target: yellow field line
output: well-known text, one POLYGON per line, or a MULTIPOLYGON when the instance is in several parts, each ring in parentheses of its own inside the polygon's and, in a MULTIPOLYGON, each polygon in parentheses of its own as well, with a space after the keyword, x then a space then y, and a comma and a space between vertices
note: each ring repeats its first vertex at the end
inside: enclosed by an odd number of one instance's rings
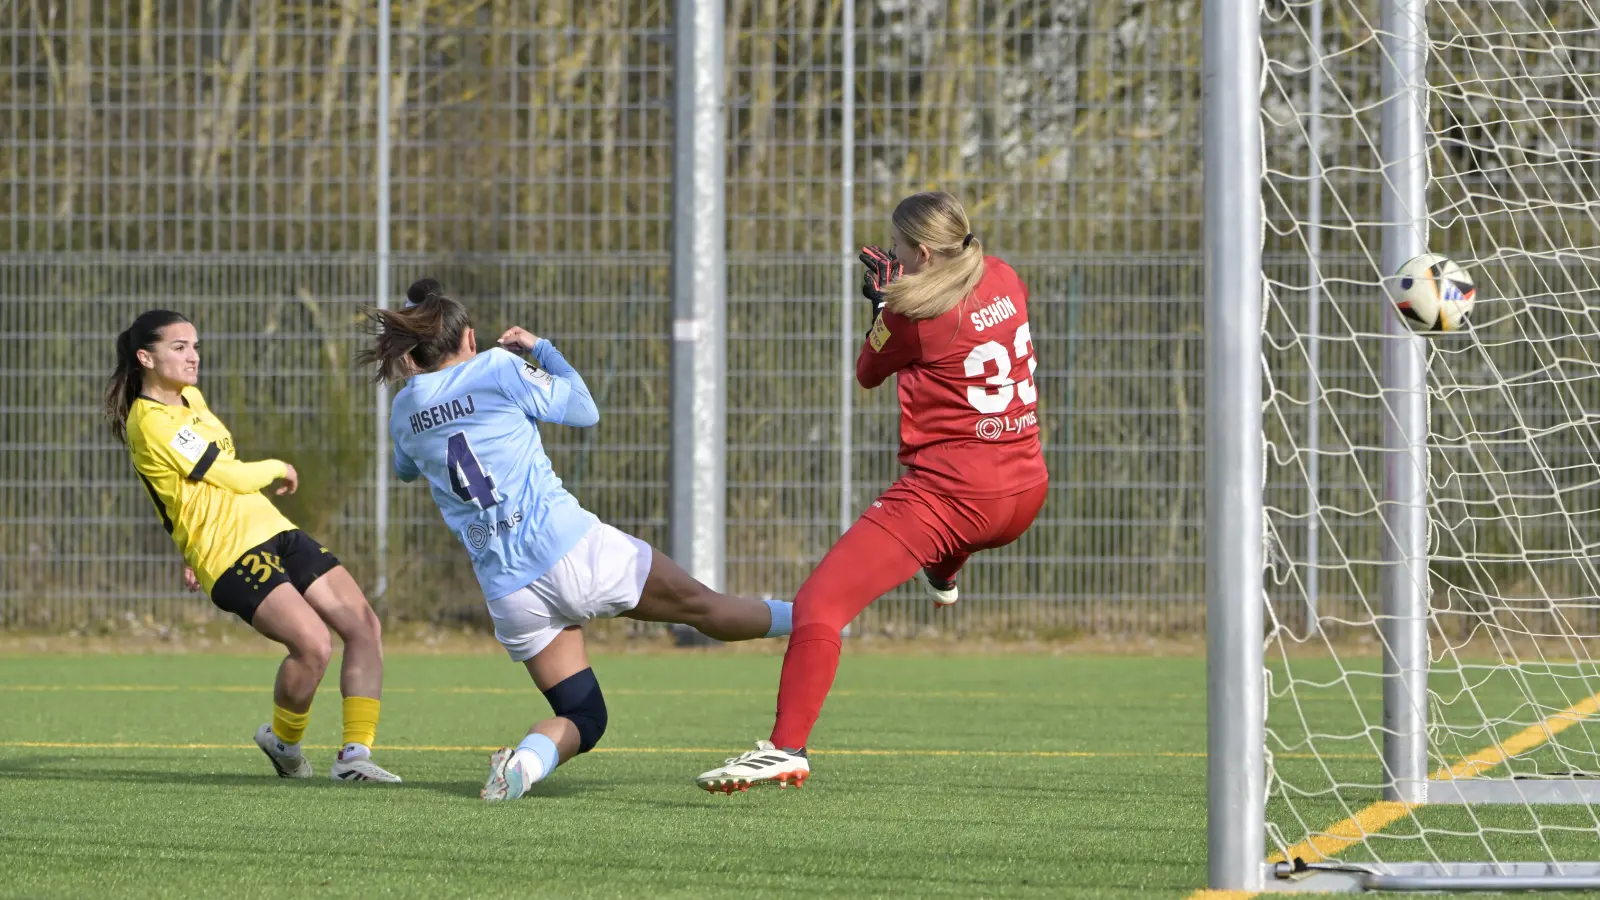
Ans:
MULTIPOLYGON (((251 685, 77 684, 20 684, 16 685, 0 685, 0 692, 29 693, 56 692, 149 692, 160 693, 183 692, 208 693, 269 693, 272 689, 271 684, 251 685)), ((1005 697, 1025 697, 1036 695, 978 691, 929 691, 855 690, 845 689, 830 692, 834 696, 995 699, 1005 697)), ((773 689, 606 689, 608 695, 635 696, 772 696, 773 689)), ((530 685, 524 688, 482 687, 449 687, 427 688, 387 687, 383 691, 388 694, 405 694, 428 693, 458 695, 495 695, 530 694, 536 689, 530 685)))
MULTIPOLYGON (((902 750, 880 749, 840 749, 826 751, 820 755, 835 756, 995 757, 1052 758, 1203 758, 1205 754, 1180 752, 1054 751, 1001 751, 912 749, 902 750)), ((28 741, 0 741, 0 748, 128 750, 137 749, 164 750, 257 750, 254 744, 28 741)), ((629 754, 675 754, 679 753, 712 754, 729 752, 728 748, 599 747, 590 752, 629 754)), ((446 745, 382 745, 381 750, 416 752, 492 752, 500 746, 446 745)), ((338 750, 340 745, 308 745, 304 748, 315 750, 338 750)))
MULTIPOLYGON (((1561 732, 1600 712, 1600 694, 1596 694, 1518 732, 1505 740, 1488 746, 1432 773, 1433 780, 1451 780, 1472 778, 1500 765, 1510 758, 1530 751, 1548 742, 1561 732)), ((1275 863, 1300 858, 1309 863, 1325 862, 1344 850, 1381 831, 1422 805, 1401 801, 1376 801, 1349 817, 1283 852, 1273 853, 1266 862, 1275 863)), ((1222 892, 1203 890, 1190 894, 1188 900, 1221 900, 1225 897, 1240 900, 1255 895, 1244 892, 1222 892)))
MULTIPOLYGON (((1596 694, 1516 733, 1504 741, 1489 745, 1449 766, 1439 768, 1430 777, 1435 780, 1454 780, 1471 778, 1500 765, 1510 758, 1532 750, 1550 741, 1554 736, 1600 711, 1600 694, 1596 694)), ((1380 831, 1421 805, 1398 801, 1378 801, 1335 825, 1323 834, 1316 835, 1290 848, 1286 854, 1274 854, 1268 861, 1277 862, 1298 858, 1311 862, 1325 861, 1369 835, 1380 831)))
MULTIPOLYGON (((923 749, 847 749, 819 750, 820 756, 887 756, 1070 759, 1127 758, 1205 759, 1204 752, 1152 751, 1003 751, 923 749)), ((244 750, 257 749, 253 744, 38 741, 0 741, 0 749, 129 750, 244 750)), ((627 754, 728 753, 727 748, 599 747, 590 752, 627 754)), ((402 752, 492 752, 500 747, 487 745, 382 745, 382 750, 402 752)), ((1366 759, 1368 755, 1276 754, 1278 758, 1305 759, 1366 759)), ((340 745, 308 745, 305 749, 322 750, 338 750, 340 745)))

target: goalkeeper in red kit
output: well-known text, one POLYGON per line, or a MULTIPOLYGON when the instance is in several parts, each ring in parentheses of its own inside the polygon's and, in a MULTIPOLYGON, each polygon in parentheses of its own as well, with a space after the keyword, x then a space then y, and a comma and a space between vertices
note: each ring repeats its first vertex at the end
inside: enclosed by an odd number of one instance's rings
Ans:
POLYGON ((1027 314, 1027 288, 1006 262, 984 255, 961 204, 948 193, 928 192, 905 198, 893 213, 893 242, 889 251, 867 246, 860 257, 867 267, 862 293, 873 303, 874 317, 857 360, 857 382, 871 390, 898 373, 902 475, 831 548, 793 600, 793 629, 783 663, 774 730, 756 748, 697 778, 705 790, 731 792, 762 784, 802 784, 810 773, 805 747, 839 666, 841 630, 876 598, 916 576, 941 606, 958 602, 957 574, 973 553, 1012 543, 1032 524, 1046 498, 1048 477, 1038 437, 1036 367, 1027 314))

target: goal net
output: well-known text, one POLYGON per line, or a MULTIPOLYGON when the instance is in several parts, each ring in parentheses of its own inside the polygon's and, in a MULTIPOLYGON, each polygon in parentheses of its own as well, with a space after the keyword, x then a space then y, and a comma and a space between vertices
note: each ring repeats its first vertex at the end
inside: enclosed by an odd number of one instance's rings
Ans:
POLYGON ((1595 556, 1600 550, 1600 7, 1589 0, 1264 0, 1261 23, 1265 315, 1262 324, 1266 540, 1266 837, 1272 859, 1343 869, 1342 886, 1468 886, 1470 879, 1534 878, 1533 887, 1593 876, 1600 856, 1600 585, 1595 556), (1467 332, 1409 337, 1383 295, 1384 276, 1424 249, 1458 260, 1479 289, 1467 332), (1420 65, 1420 81, 1406 88, 1407 63, 1420 65))

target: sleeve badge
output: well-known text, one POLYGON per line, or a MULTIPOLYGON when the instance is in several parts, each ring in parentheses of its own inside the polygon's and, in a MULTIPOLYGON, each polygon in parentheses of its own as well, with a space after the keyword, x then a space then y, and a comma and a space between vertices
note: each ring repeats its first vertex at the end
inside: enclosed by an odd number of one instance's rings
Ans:
POLYGON ((884 322, 880 312, 868 334, 868 342, 875 352, 881 351, 892 334, 884 322))
POLYGON ((171 448, 184 458, 193 463, 198 462, 206 450, 207 442, 187 426, 178 429, 170 444, 171 448))
POLYGON ((554 377, 547 371, 532 363, 524 363, 522 370, 522 375, 525 380, 546 391, 553 389, 554 377))

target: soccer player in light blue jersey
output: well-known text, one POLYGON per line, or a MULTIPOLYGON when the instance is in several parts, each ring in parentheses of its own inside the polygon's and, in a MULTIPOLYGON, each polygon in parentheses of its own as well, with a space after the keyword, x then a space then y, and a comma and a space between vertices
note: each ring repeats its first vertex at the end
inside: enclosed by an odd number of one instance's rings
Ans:
POLYGON ((555 714, 535 724, 516 748, 503 748, 492 754, 490 776, 480 796, 489 801, 518 798, 560 764, 596 746, 607 725, 606 705, 584 649, 582 625, 589 620, 616 617, 691 625, 712 638, 729 641, 788 635, 791 620, 789 603, 731 596, 712 591, 647 544, 600 521, 566 491, 543 450, 536 422, 591 428, 599 421, 599 412, 581 376, 552 344, 517 327, 505 331, 496 347, 479 354, 468 312, 429 278, 412 284, 405 309, 368 311, 377 339, 359 358, 364 365, 375 365, 379 381, 409 380, 393 399, 390 423, 396 475, 405 482, 425 477, 446 524, 468 550, 499 639, 513 660, 523 662, 555 714))

